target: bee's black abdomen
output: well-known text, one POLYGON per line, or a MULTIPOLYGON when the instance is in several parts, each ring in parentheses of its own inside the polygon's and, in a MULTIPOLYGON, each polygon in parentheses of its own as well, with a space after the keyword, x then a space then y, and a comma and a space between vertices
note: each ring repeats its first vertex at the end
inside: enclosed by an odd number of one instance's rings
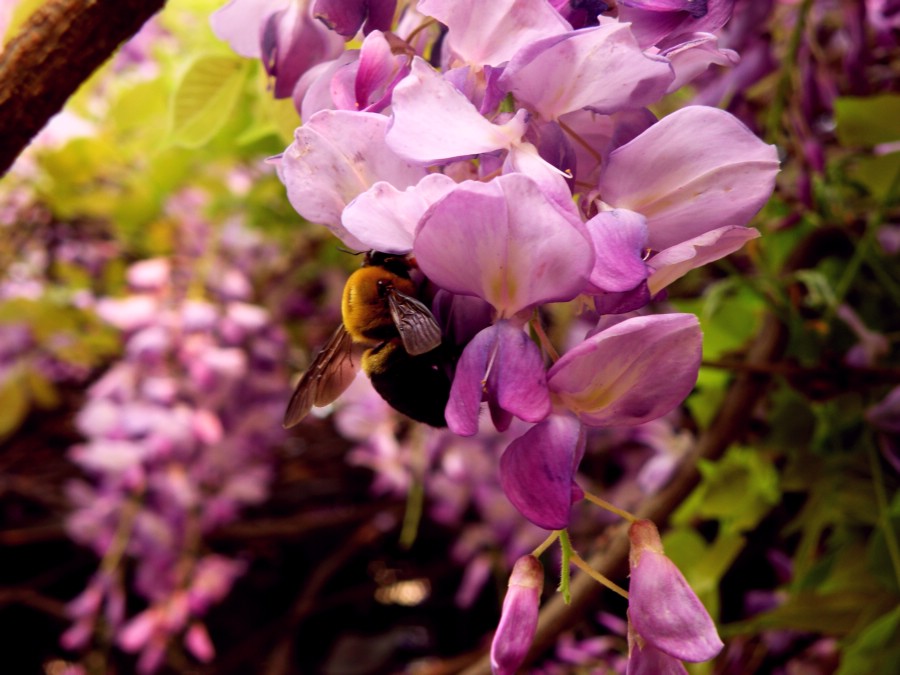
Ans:
POLYGON ((397 340, 385 343, 367 352, 363 360, 363 368, 369 376, 374 387, 381 397, 395 409, 413 419, 435 427, 446 427, 444 412, 449 396, 451 381, 441 364, 441 349, 411 357, 397 340))

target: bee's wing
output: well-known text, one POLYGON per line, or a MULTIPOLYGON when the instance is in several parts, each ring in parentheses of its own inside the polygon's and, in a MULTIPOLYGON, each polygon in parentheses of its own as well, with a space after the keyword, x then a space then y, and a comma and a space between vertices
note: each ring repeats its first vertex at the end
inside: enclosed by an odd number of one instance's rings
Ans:
POLYGON ((413 356, 429 352, 441 344, 441 330, 430 310, 421 302, 398 291, 394 290, 388 294, 389 307, 392 319, 400 335, 404 348, 408 354, 413 356))
POLYGON ((309 412, 313 406, 324 406, 338 398, 354 379, 358 367, 353 358, 352 350, 353 342, 342 323, 338 328, 301 377, 292 395, 284 416, 283 427, 289 428, 299 423, 309 412))

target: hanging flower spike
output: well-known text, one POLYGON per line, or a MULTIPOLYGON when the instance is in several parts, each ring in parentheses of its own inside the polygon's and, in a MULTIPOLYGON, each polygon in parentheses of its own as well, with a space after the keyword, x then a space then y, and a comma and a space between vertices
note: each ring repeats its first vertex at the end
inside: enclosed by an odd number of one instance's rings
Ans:
POLYGON ((496 675, 514 675, 526 657, 534 637, 538 618, 538 613, 544 578, 543 568, 539 560, 531 554, 518 559, 511 573, 498 627, 493 639, 491 649, 491 660, 492 672, 496 675))
MULTIPOLYGON (((628 615, 637 637, 637 645, 643 650, 645 645, 676 659, 691 662, 700 662, 714 658, 724 646, 709 614, 676 566, 663 554, 663 548, 656 525, 647 520, 640 520, 633 523, 628 531, 631 547, 629 560, 630 568, 629 606, 628 615)), ((636 656, 632 650, 629 659, 636 656)))

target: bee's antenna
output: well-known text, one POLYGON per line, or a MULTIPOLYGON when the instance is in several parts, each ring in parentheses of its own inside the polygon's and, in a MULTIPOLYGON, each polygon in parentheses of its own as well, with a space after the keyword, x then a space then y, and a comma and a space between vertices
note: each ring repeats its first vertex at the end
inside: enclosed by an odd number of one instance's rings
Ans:
POLYGON ((348 249, 339 246, 338 245, 337 250, 354 256, 360 255, 366 252, 362 251, 352 251, 348 249))

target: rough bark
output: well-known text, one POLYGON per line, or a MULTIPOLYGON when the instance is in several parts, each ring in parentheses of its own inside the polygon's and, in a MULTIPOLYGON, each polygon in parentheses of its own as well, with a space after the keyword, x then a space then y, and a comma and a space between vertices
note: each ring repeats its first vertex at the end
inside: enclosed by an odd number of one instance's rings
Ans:
POLYGON ((17 34, 0 53, 0 176, 5 173, 19 154, 84 81, 125 41, 137 32, 149 18, 163 7, 165 0, 49 0, 26 20, 17 34))

